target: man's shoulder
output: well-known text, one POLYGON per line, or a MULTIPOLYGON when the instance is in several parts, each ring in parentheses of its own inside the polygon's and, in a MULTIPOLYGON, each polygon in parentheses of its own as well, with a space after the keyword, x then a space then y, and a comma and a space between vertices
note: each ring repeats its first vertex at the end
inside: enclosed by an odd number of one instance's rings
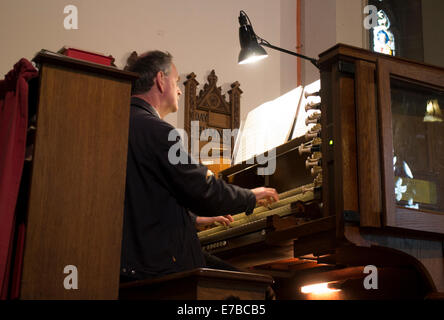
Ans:
POLYGON ((145 110, 132 106, 131 109, 130 122, 130 126, 132 129, 145 131, 156 132, 160 134, 167 135, 173 130, 176 130, 176 128, 167 122, 150 113, 145 110))

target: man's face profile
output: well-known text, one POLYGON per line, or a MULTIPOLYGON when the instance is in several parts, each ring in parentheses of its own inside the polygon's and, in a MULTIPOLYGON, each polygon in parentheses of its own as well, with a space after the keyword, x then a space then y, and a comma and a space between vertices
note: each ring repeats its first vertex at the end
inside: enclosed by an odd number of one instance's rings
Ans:
POLYGON ((179 87, 178 83, 180 79, 176 66, 172 63, 171 65, 171 69, 170 73, 166 77, 165 95, 166 101, 168 104, 169 109, 170 107, 170 112, 177 112, 179 107, 178 106, 179 98, 182 93, 179 87))

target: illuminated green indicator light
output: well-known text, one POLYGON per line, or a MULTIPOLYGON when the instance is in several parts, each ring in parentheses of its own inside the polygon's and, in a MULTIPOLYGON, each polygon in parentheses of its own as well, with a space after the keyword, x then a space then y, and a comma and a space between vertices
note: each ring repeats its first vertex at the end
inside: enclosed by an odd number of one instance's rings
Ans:
POLYGON ((329 140, 329 145, 332 146, 333 144, 333 140, 329 140))

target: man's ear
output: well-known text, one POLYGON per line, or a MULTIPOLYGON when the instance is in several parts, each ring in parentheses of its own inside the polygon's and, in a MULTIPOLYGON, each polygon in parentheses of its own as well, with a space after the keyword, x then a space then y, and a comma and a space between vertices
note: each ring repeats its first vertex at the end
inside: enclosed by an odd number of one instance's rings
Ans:
POLYGON ((156 83, 157 87, 162 94, 164 92, 165 84, 165 74, 161 71, 159 71, 156 76, 156 83))

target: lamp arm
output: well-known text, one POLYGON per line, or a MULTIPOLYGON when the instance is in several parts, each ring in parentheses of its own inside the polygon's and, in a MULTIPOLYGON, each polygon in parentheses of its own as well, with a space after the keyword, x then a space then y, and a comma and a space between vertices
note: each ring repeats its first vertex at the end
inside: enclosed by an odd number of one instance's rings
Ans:
POLYGON ((272 45, 265 40, 259 37, 256 37, 260 40, 259 45, 260 45, 273 49, 292 55, 308 60, 317 68, 319 69, 319 67, 318 60, 306 56, 298 53, 294 52, 272 45))

